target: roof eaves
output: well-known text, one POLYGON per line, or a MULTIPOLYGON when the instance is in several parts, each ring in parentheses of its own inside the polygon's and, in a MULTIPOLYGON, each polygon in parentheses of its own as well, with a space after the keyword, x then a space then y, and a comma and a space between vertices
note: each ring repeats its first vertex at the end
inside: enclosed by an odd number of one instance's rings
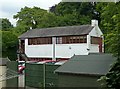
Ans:
POLYGON ((99 76, 104 75, 106 74, 94 73, 89 73, 79 72, 81 73, 76 72, 72 72, 62 71, 63 72, 59 71, 55 71, 55 73, 57 73, 61 74, 59 73, 64 74, 70 74, 81 75, 94 76, 99 76))

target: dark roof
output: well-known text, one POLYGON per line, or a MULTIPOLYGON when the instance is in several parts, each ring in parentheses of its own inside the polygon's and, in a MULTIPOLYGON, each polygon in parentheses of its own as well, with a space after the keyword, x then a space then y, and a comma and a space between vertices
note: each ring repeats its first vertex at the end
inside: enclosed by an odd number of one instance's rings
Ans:
POLYGON ((112 64, 115 59, 116 58, 109 54, 91 54, 87 55, 76 55, 74 56, 64 64, 54 71, 60 73, 65 73, 78 74, 82 74, 97 75, 104 75, 109 71, 110 65, 111 64, 112 64))
POLYGON ((7 58, 0 58, 0 66, 2 66, 6 65, 8 61, 11 61, 7 58))
POLYGON ((41 37, 47 37, 56 36, 60 36, 75 35, 82 35, 87 34, 94 28, 90 25, 83 25, 79 26, 72 26, 58 27, 46 28, 36 29, 32 29, 28 31, 17 38, 26 38, 41 37))

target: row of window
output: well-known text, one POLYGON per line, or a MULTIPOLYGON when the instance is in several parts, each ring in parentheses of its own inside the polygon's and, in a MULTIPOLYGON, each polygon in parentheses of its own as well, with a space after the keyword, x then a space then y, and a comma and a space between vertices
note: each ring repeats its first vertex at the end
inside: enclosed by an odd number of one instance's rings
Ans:
POLYGON ((29 38, 28 41, 28 45, 32 45, 45 44, 52 44, 52 37, 46 37, 48 38, 42 37, 44 38, 29 38))
POLYGON ((68 36, 64 37, 57 37, 56 40, 56 44, 64 44, 77 43, 87 43, 87 36, 68 36))
MULTIPOLYGON (((87 36, 67 36, 65 37, 56 37, 56 44, 65 44, 78 43, 87 43, 87 36)), ((33 45, 46 44, 52 44, 52 37, 45 37, 41 38, 29 38, 28 41, 28 45, 33 45)), ((91 44, 99 44, 99 39, 101 38, 97 37, 91 37, 91 44)))

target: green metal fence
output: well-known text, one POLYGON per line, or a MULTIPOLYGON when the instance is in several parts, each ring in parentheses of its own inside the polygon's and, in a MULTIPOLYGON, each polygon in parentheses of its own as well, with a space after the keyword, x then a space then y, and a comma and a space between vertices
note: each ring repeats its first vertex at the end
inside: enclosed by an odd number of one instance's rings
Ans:
POLYGON ((30 63, 26 63, 25 74, 25 86, 34 87, 57 87, 57 76, 54 72, 54 70, 58 68, 59 66, 60 65, 48 64, 44 64, 30 63))
POLYGON ((35 63, 26 63, 25 66, 26 66, 25 71, 25 86, 35 87, 39 87, 40 85, 43 81, 43 65, 39 65, 35 63))
MULTIPOLYGON (((9 72, 8 74, 9 70, 11 70, 17 73, 18 71, 18 62, 14 61, 9 61, 11 62, 7 62, 7 65, 8 71, 7 72, 8 76, 5 77, 11 76, 12 77, 14 76, 14 75, 10 75, 9 76, 9 72)), ((6 87, 18 87, 18 77, 7 79, 6 82, 6 87)), ((15 76, 17 75, 15 74, 15 76)))
POLYGON ((59 66, 60 65, 47 64, 45 66, 45 78, 46 84, 45 82, 47 88, 48 87, 57 87, 58 85, 58 81, 57 74, 54 73, 54 72, 59 66))

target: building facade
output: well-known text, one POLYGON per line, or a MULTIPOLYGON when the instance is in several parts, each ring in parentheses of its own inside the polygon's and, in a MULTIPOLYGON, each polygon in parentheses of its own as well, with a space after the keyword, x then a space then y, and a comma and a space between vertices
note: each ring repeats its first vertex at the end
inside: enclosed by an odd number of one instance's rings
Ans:
POLYGON ((103 38, 103 34, 100 29, 98 25, 98 21, 96 20, 92 20, 91 23, 91 25, 71 26, 59 27, 48 28, 36 29, 29 30, 29 31, 23 34, 19 37, 19 55, 18 59, 20 60, 24 60, 26 56, 28 59, 27 60, 48 60, 68 59, 72 57, 74 55, 87 55, 90 53, 95 53, 104 52, 103 38), (21 55, 24 54, 23 56, 21 55))

